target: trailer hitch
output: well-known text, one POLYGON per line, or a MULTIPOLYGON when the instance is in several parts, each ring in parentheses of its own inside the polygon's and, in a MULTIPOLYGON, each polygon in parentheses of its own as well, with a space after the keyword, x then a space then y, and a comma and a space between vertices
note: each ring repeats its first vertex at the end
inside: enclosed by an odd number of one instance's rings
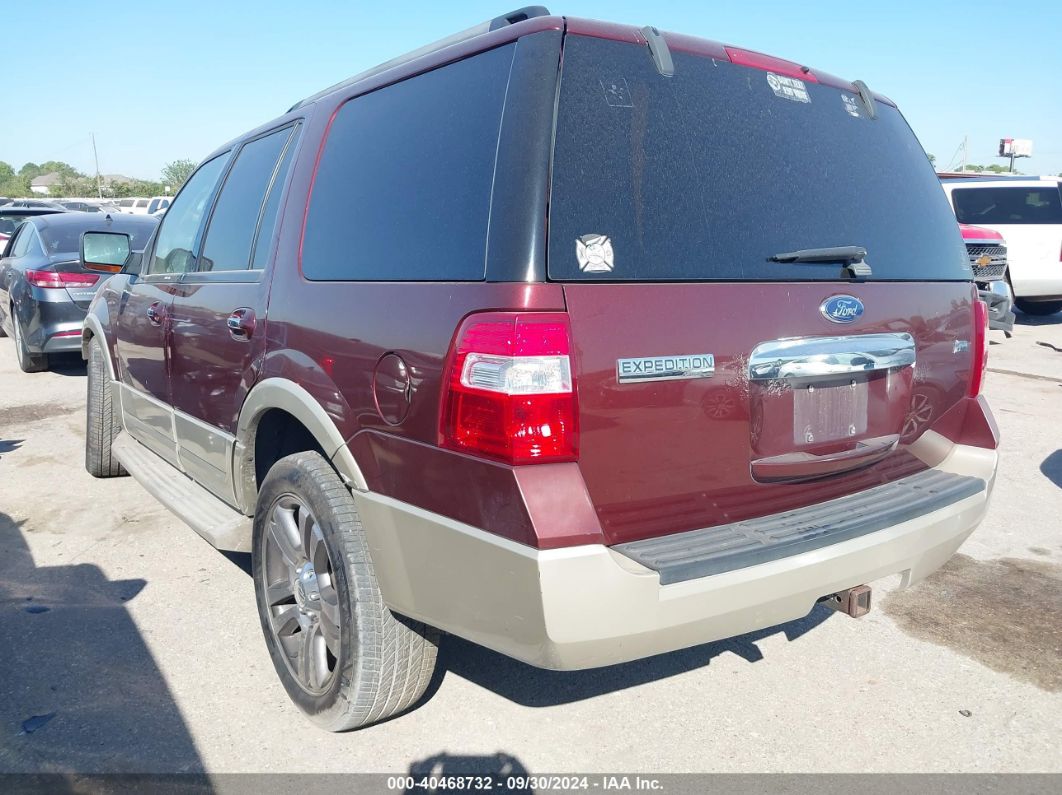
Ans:
POLYGON ((866 585, 861 585, 826 596, 819 601, 832 609, 858 619, 871 611, 871 588, 866 585))

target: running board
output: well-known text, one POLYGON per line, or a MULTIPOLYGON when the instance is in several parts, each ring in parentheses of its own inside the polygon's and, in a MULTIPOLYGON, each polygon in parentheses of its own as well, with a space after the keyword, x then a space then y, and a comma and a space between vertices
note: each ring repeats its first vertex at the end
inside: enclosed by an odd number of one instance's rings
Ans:
POLYGON ((112 442, 112 452, 127 471, 155 498, 218 550, 247 552, 251 550, 252 520, 219 499, 123 431, 112 442))

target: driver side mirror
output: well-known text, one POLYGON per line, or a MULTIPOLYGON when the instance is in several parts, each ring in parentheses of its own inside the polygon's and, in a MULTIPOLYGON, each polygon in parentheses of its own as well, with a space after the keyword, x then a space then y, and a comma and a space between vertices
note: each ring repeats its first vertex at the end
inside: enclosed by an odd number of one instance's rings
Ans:
POLYGON ((80 257, 82 266, 87 270, 112 274, 120 272, 130 256, 130 238, 128 234, 115 232, 97 232, 89 231, 82 235, 80 245, 80 257))

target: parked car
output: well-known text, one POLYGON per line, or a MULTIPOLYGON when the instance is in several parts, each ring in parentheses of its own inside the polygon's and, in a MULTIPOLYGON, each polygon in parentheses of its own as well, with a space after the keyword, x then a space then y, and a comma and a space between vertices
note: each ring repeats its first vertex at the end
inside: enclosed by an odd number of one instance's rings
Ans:
POLYGON ((93 213, 67 212, 33 215, 18 227, 13 238, 9 240, 0 259, 0 330, 12 336, 18 362, 23 372, 37 372, 48 368, 49 354, 80 351, 81 331, 88 305, 95 292, 100 275, 81 268, 78 252, 81 234, 91 230, 123 233, 128 235, 134 249, 143 247, 158 222, 154 219, 109 218, 93 213))
POLYGON ((1010 177, 944 178, 942 184, 960 223, 981 226, 997 231, 1006 239, 1008 247, 1009 278, 1018 308, 1030 315, 1046 316, 1062 311, 1062 197, 1059 178, 1018 178, 1010 177))
POLYGON ((102 207, 101 203, 78 200, 61 200, 56 203, 69 211, 92 212, 100 212, 102 207))
POLYGON ((1007 277, 1007 249, 1002 235, 991 229, 959 223, 960 232, 966 247, 979 297, 988 307, 990 329, 1002 330, 1007 337, 1011 337, 1015 318, 1013 310, 1014 298, 1007 277))
POLYGON ((118 200, 117 205, 119 211, 125 214, 143 215, 148 214, 148 209, 152 200, 147 198, 141 198, 134 197, 118 200))
POLYGON ((0 208, 0 252, 18 226, 27 218, 39 215, 50 214, 63 211, 58 209, 4 206, 0 208))
POLYGON ((157 215, 161 216, 168 208, 172 200, 171 197, 161 196, 157 196, 150 199, 146 210, 146 214, 151 215, 157 215))
POLYGON ((17 199, 12 202, 11 207, 47 209, 57 210, 61 211, 67 209, 57 202, 49 200, 27 199, 17 199))
MULTIPOLYGON (((942 566, 983 518, 994 481, 998 433, 981 388, 987 353, 987 316, 949 206, 917 141, 894 103, 864 86, 788 61, 691 37, 557 16, 531 7, 328 88, 211 154, 183 186, 144 253, 101 287, 86 319, 82 346, 88 365, 86 467, 98 478, 130 472, 149 492, 220 549, 250 551, 261 625, 276 670, 292 700, 319 725, 335 731, 374 723, 414 705, 432 677, 439 629, 545 669, 578 669, 619 663, 795 620, 823 602, 854 616, 869 610, 869 582, 898 573, 907 586, 942 566)), ((86 267, 110 269, 125 258, 120 236, 91 234, 83 240, 86 267)))

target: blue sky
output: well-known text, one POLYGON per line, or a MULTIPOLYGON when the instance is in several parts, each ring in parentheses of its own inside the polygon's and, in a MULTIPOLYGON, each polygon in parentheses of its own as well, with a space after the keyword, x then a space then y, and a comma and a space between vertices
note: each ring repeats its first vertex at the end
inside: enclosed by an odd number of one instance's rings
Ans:
MULTIPOLYGON (((4 3, 5 67, 9 76, 0 133, 0 158, 18 169, 26 161, 64 160, 85 171, 93 171, 90 131, 96 134, 101 171, 155 179, 165 163, 182 157, 197 160, 223 142, 283 112, 292 102, 365 68, 517 6, 517 0, 494 2, 374 3, 322 0, 229 0, 131 1, 34 0, 4 3)), ((992 164, 1000 137, 1033 138, 1034 158, 1018 162, 1026 173, 1062 173, 1062 0, 1028 0, 1012 4, 974 0, 961 3, 895 1, 888 3, 830 2, 647 2, 568 0, 550 7, 555 12, 679 31, 785 57, 852 79, 858 78, 897 101, 925 147, 946 167, 966 134, 972 163, 992 164)))

